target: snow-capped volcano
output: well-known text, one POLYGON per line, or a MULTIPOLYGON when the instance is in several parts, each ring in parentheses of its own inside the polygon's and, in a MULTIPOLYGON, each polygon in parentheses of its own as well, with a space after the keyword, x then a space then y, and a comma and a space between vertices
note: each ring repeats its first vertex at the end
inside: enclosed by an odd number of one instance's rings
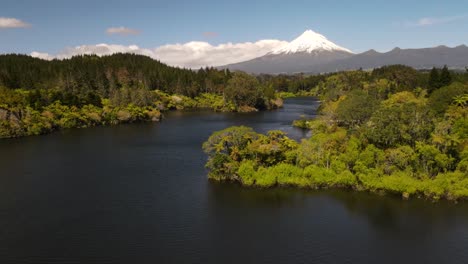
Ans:
POLYGON ((311 30, 307 30, 297 38, 290 42, 273 50, 265 55, 251 60, 239 63, 227 65, 219 68, 228 68, 234 70, 240 70, 252 73, 273 73, 271 74, 287 73, 310 72, 318 65, 326 64, 330 62, 347 58, 355 55, 349 50, 339 46, 330 41, 324 36, 311 30))
POLYGON ((348 49, 341 47, 330 41, 324 36, 311 30, 306 30, 303 34, 289 43, 281 47, 276 49, 268 54, 281 54, 304 53, 313 53, 319 51, 341 51, 350 53, 354 53, 348 49))

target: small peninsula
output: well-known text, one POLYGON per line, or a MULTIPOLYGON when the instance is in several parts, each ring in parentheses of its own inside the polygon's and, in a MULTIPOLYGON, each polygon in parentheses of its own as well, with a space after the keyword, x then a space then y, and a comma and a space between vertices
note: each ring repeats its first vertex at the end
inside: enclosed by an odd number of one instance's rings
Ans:
POLYGON ((294 122, 295 126, 311 130, 311 137, 298 142, 289 138, 282 131, 270 131, 266 135, 257 133, 247 127, 232 127, 213 133, 202 146, 208 156, 209 179, 237 182, 245 186, 265 187, 290 186, 305 188, 342 188, 380 193, 398 194, 405 198, 418 197, 436 200, 440 199, 459 200, 468 198, 468 72, 462 73, 451 72, 446 68, 423 72, 405 66, 395 65, 376 69, 371 72, 359 71, 344 72, 331 75, 312 90, 321 101, 318 117, 312 120, 301 119, 294 122))

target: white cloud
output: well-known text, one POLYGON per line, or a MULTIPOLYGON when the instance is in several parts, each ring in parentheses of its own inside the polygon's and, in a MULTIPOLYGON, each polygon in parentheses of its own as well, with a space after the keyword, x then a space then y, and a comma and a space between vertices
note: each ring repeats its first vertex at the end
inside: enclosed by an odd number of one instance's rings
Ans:
POLYGON ((171 65, 193 68, 197 68, 207 66, 219 66, 249 60, 263 55, 280 46, 287 44, 285 41, 273 40, 261 40, 256 42, 232 43, 221 44, 214 46, 206 42, 190 42, 183 44, 179 44, 167 45, 159 47, 154 50, 154 57, 171 65))
POLYGON ((34 57, 46 60, 52 60, 53 58, 53 56, 52 56, 47 53, 36 52, 32 52, 30 55, 33 57, 34 57))
POLYGON ((449 23, 461 20, 468 18, 468 15, 456 15, 458 16, 442 17, 427 17, 421 18, 415 22, 411 22, 407 23, 408 25, 413 26, 417 26, 421 27, 428 26, 443 24, 449 23))
POLYGON ((116 34, 121 35, 137 35, 141 32, 139 30, 135 29, 133 29, 125 27, 111 27, 106 30, 107 34, 112 35, 116 34))
POLYGON ((0 17, 0 29, 5 28, 23 28, 28 27, 31 25, 27 23, 18 19, 14 18, 0 17))
POLYGON ((218 66, 245 61, 261 56, 279 47, 287 44, 289 42, 277 40, 261 40, 256 42, 234 43, 228 43, 216 45, 212 45, 206 42, 202 42, 194 41, 183 44, 174 44, 166 45, 151 49, 141 48, 135 45, 126 46, 120 45, 101 44, 93 45, 85 45, 67 48, 54 56, 45 53, 33 52, 30 56, 48 59, 56 58, 61 59, 68 58, 76 55, 85 54, 108 55, 116 53, 134 53, 148 56, 161 61, 169 65, 196 69, 201 67, 210 66, 218 66))
POLYGON ((135 45, 126 46, 120 45, 103 44, 91 45, 83 45, 74 47, 70 47, 65 49, 58 54, 54 56, 54 58, 63 59, 78 55, 88 55, 95 54, 101 56, 106 55, 110 55, 116 53, 132 53, 150 56, 152 56, 152 52, 146 49, 142 49, 135 45))

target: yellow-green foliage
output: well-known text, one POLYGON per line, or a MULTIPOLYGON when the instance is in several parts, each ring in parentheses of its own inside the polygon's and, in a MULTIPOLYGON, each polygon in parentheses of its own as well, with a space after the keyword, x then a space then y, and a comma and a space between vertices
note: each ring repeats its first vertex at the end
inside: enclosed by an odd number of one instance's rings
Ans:
POLYGON ((242 161, 237 172, 238 176, 239 176, 242 183, 247 186, 250 186, 254 184, 256 179, 256 175, 255 162, 251 160, 245 160, 243 161, 242 161))
POLYGON ((331 170, 315 165, 310 165, 305 168, 303 173, 304 177, 308 178, 311 185, 311 186, 318 187, 332 186, 334 181, 333 177, 333 173, 331 170))
POLYGON ((218 111, 225 111, 230 109, 234 109, 235 107, 234 105, 226 102, 225 101, 221 95, 206 93, 202 93, 202 94, 196 97, 195 98, 197 108, 201 108, 212 109, 218 111))
POLYGON ((0 122, 0 137, 14 137, 45 134, 55 130, 71 128, 83 128, 92 126, 121 123, 143 121, 157 121, 161 119, 161 114, 159 110, 153 107, 140 107, 130 104, 125 107, 111 105, 108 99, 102 101, 102 107, 98 107, 94 105, 85 105, 81 107, 63 105, 60 101, 56 101, 40 110, 36 110, 29 106, 19 110, 11 109, 7 109, 1 110, 6 114, 0 122), (7 114, 10 118, 6 119, 7 114))
POLYGON ((357 184, 356 176, 350 172, 346 170, 336 173, 335 171, 314 165, 304 168, 303 176, 309 179, 309 183, 311 187, 351 187, 357 184))
POLYGON ((290 164, 280 163, 280 164, 270 167, 267 169, 266 173, 276 178, 277 184, 282 185, 287 185, 300 186, 302 187, 307 186, 307 179, 303 177, 303 170, 300 168, 290 164))
MULTIPOLYGON (((246 186, 268 187, 279 186, 294 186, 304 188, 349 188, 374 192, 384 192, 400 195, 404 198, 417 197, 425 197, 436 200, 442 198, 455 200, 468 198, 468 175, 461 171, 445 172, 450 164, 447 156, 432 146, 419 143, 413 148, 409 146, 402 146, 382 150, 371 144, 364 147, 362 142, 355 136, 346 136, 342 129, 328 130, 330 134, 319 132, 310 139, 304 140, 299 144, 287 138, 283 132, 273 130, 266 135, 257 134, 247 127, 233 127, 214 133, 204 145, 204 149, 210 156, 207 166, 211 169, 210 177, 219 180, 232 180, 237 181, 246 186), (435 174, 426 174, 428 170, 435 174)), ((460 155, 463 159, 467 155, 460 155)))
POLYGON ((276 175, 269 173, 268 168, 260 167, 256 173, 254 175, 255 185, 261 187, 271 187, 276 185, 277 183, 276 175))
POLYGON ((292 98, 298 96, 294 93, 290 92, 281 92, 277 93, 277 96, 280 98, 286 99, 287 98, 292 98))

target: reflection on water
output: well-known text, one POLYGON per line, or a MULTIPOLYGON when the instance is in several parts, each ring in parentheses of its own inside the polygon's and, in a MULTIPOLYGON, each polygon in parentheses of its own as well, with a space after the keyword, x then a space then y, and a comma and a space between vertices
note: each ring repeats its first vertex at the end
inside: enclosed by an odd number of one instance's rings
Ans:
POLYGON ((312 199, 325 199, 341 204, 348 213, 358 217, 364 218, 371 225, 383 231, 393 232, 394 231, 414 231, 440 227, 450 229, 461 220, 468 221, 468 204, 463 202, 458 204, 446 201, 434 202, 419 199, 403 200, 396 196, 389 195, 385 196, 364 192, 357 192, 349 190, 315 190, 288 188, 287 187, 279 188, 263 189, 252 187, 243 187, 238 184, 221 182, 210 181, 209 188, 211 200, 227 205, 235 205, 242 204, 251 207, 275 207, 277 208, 295 206, 303 206, 312 199))

